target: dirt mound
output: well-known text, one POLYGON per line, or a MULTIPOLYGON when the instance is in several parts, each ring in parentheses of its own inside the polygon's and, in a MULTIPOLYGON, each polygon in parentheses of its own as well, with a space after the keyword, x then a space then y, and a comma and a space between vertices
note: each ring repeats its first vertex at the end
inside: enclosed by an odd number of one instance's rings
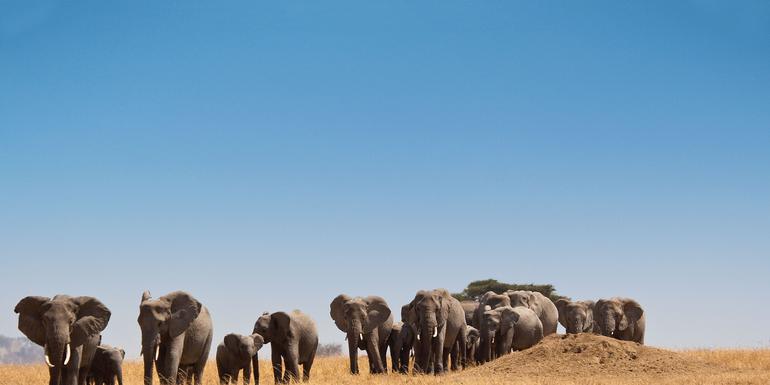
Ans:
POLYGON ((631 342, 589 334, 577 335, 552 335, 547 337, 539 344, 524 351, 511 353, 494 361, 468 371, 470 374, 477 375, 493 373, 538 377, 543 376, 581 376, 604 375, 612 376, 619 375, 625 376, 637 374, 655 375, 660 374, 684 373, 707 370, 708 366, 704 362, 683 357, 676 352, 644 346, 631 342))

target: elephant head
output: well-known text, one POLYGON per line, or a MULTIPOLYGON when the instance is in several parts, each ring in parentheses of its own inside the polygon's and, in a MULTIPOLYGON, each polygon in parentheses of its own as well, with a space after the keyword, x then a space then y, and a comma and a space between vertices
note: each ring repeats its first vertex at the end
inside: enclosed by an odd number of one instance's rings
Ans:
MULTIPOLYGON (((182 291, 173 292, 153 300, 148 290, 142 294, 138 319, 142 337, 142 353, 144 361, 144 377, 146 385, 151 384, 154 361, 162 359, 161 354, 166 355, 172 354, 169 349, 161 353, 161 342, 176 338, 183 334, 200 313, 202 309, 202 304, 189 294, 182 291)), ((172 373, 158 373, 162 376, 170 378, 172 373)), ((177 368, 167 368, 169 372, 176 373, 177 368)), ((162 366, 158 365, 159 371, 162 366)))
POLYGON ((363 335, 369 333, 384 323, 391 316, 391 311, 384 299, 378 296, 360 297, 351 298, 343 293, 334 299, 330 305, 330 314, 336 325, 342 331, 347 333, 348 341, 354 341, 357 347, 359 339, 363 339, 363 335))
POLYGON ((513 338, 513 334, 515 329, 515 325, 519 318, 519 314, 515 312, 513 308, 509 306, 504 306, 489 310, 484 312, 482 324, 482 338, 487 339, 485 346, 488 351, 493 345, 497 355, 509 352, 513 338))
POLYGON ((262 336, 264 343, 285 343, 290 333, 291 318, 287 313, 280 311, 272 313, 265 312, 259 317, 254 326, 253 333, 262 336))
POLYGON ((48 366, 54 369, 52 376, 58 377, 61 369, 69 364, 72 353, 72 349, 77 348, 99 335, 107 327, 111 314, 110 310, 96 298, 84 296, 74 297, 63 295, 57 295, 53 299, 46 297, 31 296, 23 298, 16 306, 14 310, 19 316, 19 330, 35 343, 44 347, 45 359, 48 366))
POLYGON ((475 324, 481 327, 481 324, 483 317, 484 312, 488 310, 493 309, 504 306, 510 306, 510 298, 506 295, 502 294, 498 294, 492 291, 488 291, 479 298, 479 304, 476 309, 476 320, 475 324))
POLYGON ((471 326, 467 326, 466 331, 467 329, 466 336, 466 346, 473 346, 478 343, 480 337, 480 333, 479 330, 471 326))
POLYGON ((578 301, 574 302, 564 299, 558 299, 555 304, 558 310, 558 318, 559 322, 566 330, 567 334, 575 334, 587 332, 592 332, 594 327, 594 301, 578 301))
POLYGON ((601 334, 605 336, 613 336, 614 332, 626 330, 630 324, 634 323, 640 319, 643 314, 643 310, 637 302, 631 299, 619 298, 614 298, 610 299, 601 299, 597 301, 594 307, 594 319, 601 334))
POLYGON ((260 335, 255 333, 247 336, 232 333, 224 336, 224 344, 228 352, 234 356, 239 358, 244 361, 249 361, 255 356, 264 343, 264 338, 260 335))

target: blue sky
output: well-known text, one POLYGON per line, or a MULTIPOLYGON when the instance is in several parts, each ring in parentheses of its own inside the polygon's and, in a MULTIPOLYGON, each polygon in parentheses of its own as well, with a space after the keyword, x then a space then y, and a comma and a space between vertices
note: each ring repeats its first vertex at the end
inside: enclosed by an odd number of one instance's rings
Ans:
POLYGON ((0 1, 0 258, 3 266, 0 299, 0 334, 19 336, 12 306, 25 295, 95 295, 114 311, 104 342, 126 347, 130 358, 138 358, 139 332, 136 317, 142 290, 158 295, 177 289, 188 290, 212 310, 217 342, 228 332, 247 333, 262 310, 303 309, 316 319, 323 342, 343 342, 328 315, 328 304, 336 294, 383 295, 396 310, 422 288, 444 287, 457 292, 473 279, 552 283, 563 294, 580 299, 621 295, 637 298, 648 311, 647 343, 667 347, 768 346, 770 337, 762 321, 770 317, 770 121, 770 3, 762 1, 602 2, 442 1, 226 3, 137 1, 125 3, 42 1, 0 1))

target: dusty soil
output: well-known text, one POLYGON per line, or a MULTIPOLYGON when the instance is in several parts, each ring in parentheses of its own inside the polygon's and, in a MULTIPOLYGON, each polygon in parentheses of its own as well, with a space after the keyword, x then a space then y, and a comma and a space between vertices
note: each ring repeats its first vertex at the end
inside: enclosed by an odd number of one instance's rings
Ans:
POLYGON ((539 344, 527 350, 513 353, 465 372, 471 375, 498 374, 531 377, 567 377, 614 376, 655 375, 700 373, 716 369, 713 364, 672 351, 640 345, 636 343, 618 340, 606 337, 588 334, 577 335, 552 335, 547 337, 539 344))

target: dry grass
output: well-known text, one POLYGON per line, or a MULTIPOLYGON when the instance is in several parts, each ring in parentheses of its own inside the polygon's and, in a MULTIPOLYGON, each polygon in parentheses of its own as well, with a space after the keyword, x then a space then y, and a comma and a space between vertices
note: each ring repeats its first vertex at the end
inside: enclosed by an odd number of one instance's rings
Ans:
MULTIPOLYGON (((734 384, 749 385, 770 384, 770 350, 694 350, 675 353, 682 359, 690 360, 704 369, 684 373, 662 374, 604 375, 600 373, 592 375, 571 375, 561 372, 555 375, 546 374, 535 376, 528 374, 525 378, 516 374, 516 367, 507 372, 487 370, 484 366, 460 373, 454 373, 438 377, 428 376, 407 376, 395 374, 372 376, 364 374, 355 377, 348 374, 347 358, 318 358, 313 368, 311 384, 373 384, 377 385, 400 384, 466 384, 470 385, 491 384, 523 384, 556 385, 581 384, 596 385, 665 384, 699 385, 706 384, 734 384)), ((48 383, 48 372, 45 365, 0 365, 0 385, 42 385, 48 383)), ((142 363, 133 361, 125 363, 125 376, 127 385, 141 385, 142 363)), ((261 361, 261 384, 272 384, 272 373, 269 366, 269 361, 261 361)), ((207 365, 204 381, 206 385, 217 385, 216 370, 213 362, 207 365)), ((361 368, 367 367, 365 359, 362 359, 361 368)))

